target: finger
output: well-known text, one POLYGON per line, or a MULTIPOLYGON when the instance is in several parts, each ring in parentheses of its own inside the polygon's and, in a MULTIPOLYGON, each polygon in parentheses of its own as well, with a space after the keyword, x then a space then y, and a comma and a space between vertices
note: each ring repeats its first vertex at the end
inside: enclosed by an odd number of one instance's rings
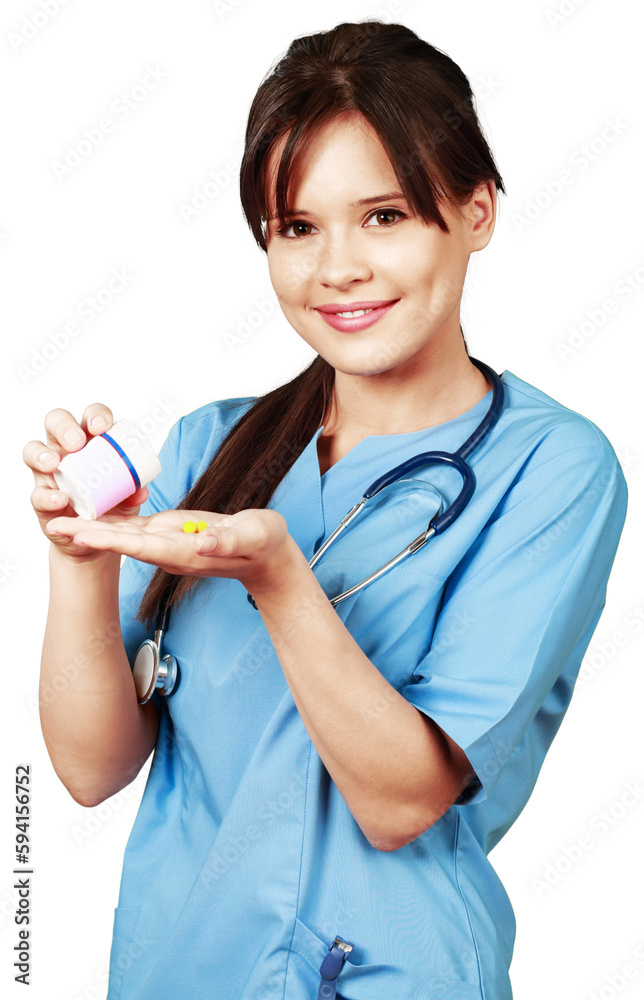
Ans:
POLYGON ((246 509, 228 517, 227 523, 213 524, 198 535, 195 542, 196 550, 199 554, 231 558, 244 558, 255 557, 263 552, 269 545, 280 539, 285 532, 286 523, 280 514, 279 519, 284 524, 274 523, 266 516, 272 512, 263 510, 260 517, 257 511, 246 509))
POLYGON ((92 435, 102 434, 110 429, 114 422, 113 413, 105 404, 99 403, 93 403, 86 408, 81 419, 80 424, 82 429, 92 435))
POLYGON ((136 490, 134 494, 124 500, 116 506, 126 508, 140 506, 148 499, 149 491, 147 486, 143 486, 136 490))
POLYGON ((180 509, 175 511, 176 515, 181 517, 183 524, 186 520, 191 519, 196 522, 200 521, 205 521, 210 528, 218 524, 227 524, 235 515, 218 513, 210 511, 180 509))
POLYGON ((45 428, 47 432, 47 446, 56 450, 62 449, 66 453, 78 451, 88 442, 86 433, 70 412, 61 408, 57 408, 48 412, 45 418, 45 428))
MULTIPOLYGON (((196 523, 204 520, 210 528, 214 527, 219 524, 227 523, 233 515, 220 514, 201 510, 190 510, 181 508, 162 511, 150 516, 151 529, 159 528, 165 530, 174 529, 182 532, 184 524, 189 521, 196 523)), ((199 537, 206 532, 199 532, 199 537)))
POLYGON ((35 488, 30 497, 33 508, 39 514, 52 514, 52 512, 61 511, 65 509, 69 503, 69 499, 66 494, 46 486, 39 486, 35 488))
POLYGON ((45 484, 55 488, 56 484, 53 474, 59 463, 61 456, 56 450, 47 446, 41 441, 29 441, 23 449, 23 462, 34 472, 35 482, 38 486, 45 484))
POLYGON ((153 534, 131 530, 129 525, 125 524, 120 528, 115 525, 102 525, 98 522, 91 522, 91 528, 82 527, 73 537, 75 542, 97 551, 110 551, 119 553, 153 565, 168 567, 170 572, 183 573, 190 570, 191 555, 190 546, 186 544, 185 537, 153 534))
POLYGON ((144 517, 140 518, 136 517, 124 519, 114 515, 105 515, 98 519, 86 519, 78 517, 71 517, 63 516, 51 519, 47 526, 48 533, 75 537, 81 530, 86 532, 93 533, 101 531, 115 534, 124 533, 135 535, 142 535, 146 522, 150 519, 144 517))

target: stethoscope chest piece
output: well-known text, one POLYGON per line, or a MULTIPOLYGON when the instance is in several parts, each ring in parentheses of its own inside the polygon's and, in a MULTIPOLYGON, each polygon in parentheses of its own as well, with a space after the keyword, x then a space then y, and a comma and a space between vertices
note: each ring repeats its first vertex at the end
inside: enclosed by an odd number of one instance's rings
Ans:
POLYGON ((149 701, 155 691, 165 696, 170 695, 176 685, 178 677, 178 665, 175 657, 170 654, 164 656, 160 655, 160 636, 158 631, 154 640, 150 639, 144 641, 137 651, 132 668, 133 676, 139 704, 144 704, 149 701))

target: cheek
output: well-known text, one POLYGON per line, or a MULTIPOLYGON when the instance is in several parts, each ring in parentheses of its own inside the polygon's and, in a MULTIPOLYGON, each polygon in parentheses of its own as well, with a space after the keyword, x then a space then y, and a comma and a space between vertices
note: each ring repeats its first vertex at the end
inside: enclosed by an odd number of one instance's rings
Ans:
POLYGON ((288 279, 288 273, 284 265, 284 261, 278 258, 274 257, 269 260, 269 275, 270 281, 281 308, 285 311, 288 307, 289 302, 292 298, 292 289, 291 284, 288 279))
POLYGON ((279 257, 276 254, 268 252, 267 258, 269 277, 277 293, 281 284, 281 269, 279 257))
POLYGON ((441 249, 433 251, 431 255, 417 257, 413 266, 408 272, 410 282, 414 284, 422 297, 431 302, 432 310, 439 313, 456 305, 462 296, 466 267, 461 256, 447 242, 441 249))
POLYGON ((284 305, 289 304, 297 305, 306 291, 306 277, 299 256, 286 252, 270 255, 268 261, 270 279, 279 301, 284 305))
POLYGON ((379 258, 379 264, 388 275, 410 294, 418 293, 422 295, 430 291, 441 276, 453 270, 453 263, 451 259, 451 248, 448 243, 435 238, 431 240, 418 238, 402 240, 384 248, 379 258))

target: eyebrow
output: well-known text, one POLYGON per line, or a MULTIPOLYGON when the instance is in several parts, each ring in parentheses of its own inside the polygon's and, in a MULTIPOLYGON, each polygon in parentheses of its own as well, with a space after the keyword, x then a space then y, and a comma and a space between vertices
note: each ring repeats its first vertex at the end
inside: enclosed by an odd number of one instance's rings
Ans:
MULTIPOLYGON (((359 207, 373 204, 381 201, 404 200, 405 196, 400 192, 395 191, 368 197, 349 204, 350 207, 359 207)), ((305 209, 297 209, 287 213, 288 217, 312 215, 315 214, 305 209)), ((277 214, 269 216, 269 221, 273 221, 278 218, 277 214)))

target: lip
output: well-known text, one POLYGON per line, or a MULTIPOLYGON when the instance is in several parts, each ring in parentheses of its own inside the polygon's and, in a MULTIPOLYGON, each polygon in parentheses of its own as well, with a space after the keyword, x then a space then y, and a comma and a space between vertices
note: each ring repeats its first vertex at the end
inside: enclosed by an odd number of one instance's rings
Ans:
POLYGON ((332 303, 326 304, 316 307, 317 310, 326 313, 333 313, 359 310, 364 309, 379 308, 392 303, 398 300, 378 300, 374 301, 363 301, 347 303, 332 303))
POLYGON ((382 318, 399 300, 390 300, 365 301, 342 304, 332 303, 316 307, 316 311, 320 313, 327 324, 342 332, 350 332, 363 329, 372 325, 382 318), (362 309, 368 309, 373 310, 363 316, 351 318, 338 316, 337 313, 354 311, 362 309))

